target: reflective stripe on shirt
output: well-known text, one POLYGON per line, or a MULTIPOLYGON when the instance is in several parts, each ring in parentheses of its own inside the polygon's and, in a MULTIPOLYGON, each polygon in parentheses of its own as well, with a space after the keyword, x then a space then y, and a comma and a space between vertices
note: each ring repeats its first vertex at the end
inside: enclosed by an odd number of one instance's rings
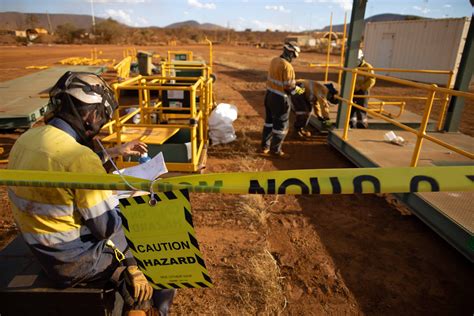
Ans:
POLYGON ((296 80, 281 81, 274 79, 269 76, 268 75, 267 80, 268 80, 277 85, 283 87, 291 85, 296 83, 296 80))
POLYGON ((78 210, 84 218, 86 220, 96 218, 108 211, 115 208, 118 204, 119 203, 117 198, 115 195, 111 195, 108 199, 101 201, 97 204, 91 207, 85 208, 78 208, 78 210))
POLYGON ((91 235, 91 232, 87 226, 82 226, 65 232, 45 233, 41 234, 29 233, 21 233, 27 243, 31 245, 40 244, 40 245, 51 246, 56 244, 60 244, 73 241, 81 237, 82 236, 91 235))
POLYGON ((285 95, 289 91, 293 90, 295 86, 295 75, 294 70, 291 64, 286 60, 280 57, 276 57, 271 60, 267 76, 266 86, 268 90, 273 92, 279 95, 285 95))
POLYGON ((8 189, 8 195, 12 203, 21 211, 28 213, 33 213, 37 215, 54 216, 60 217, 63 216, 68 216, 72 215, 73 211, 73 205, 69 205, 49 204, 31 201, 19 197, 10 189, 8 189))

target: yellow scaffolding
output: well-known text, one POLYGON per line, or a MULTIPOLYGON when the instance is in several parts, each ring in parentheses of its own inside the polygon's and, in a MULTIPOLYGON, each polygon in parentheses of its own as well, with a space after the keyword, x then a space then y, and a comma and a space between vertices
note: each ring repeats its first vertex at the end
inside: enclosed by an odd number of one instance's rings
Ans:
POLYGON ((136 58, 137 52, 137 51, 135 47, 127 47, 129 48, 125 48, 122 52, 123 58, 131 57, 131 62, 137 62, 137 56, 136 58))
MULTIPOLYGON (((189 130, 190 134, 189 150, 191 158, 186 162, 166 162, 167 168, 171 171, 180 171, 195 172, 201 168, 205 157, 205 148, 208 142, 208 119, 212 104, 212 79, 208 77, 178 77, 156 76, 138 76, 113 85, 116 96, 120 103, 120 91, 135 91, 138 95, 138 106, 121 105, 114 115, 114 119, 103 127, 109 130, 110 135, 104 138, 104 142, 120 145, 124 142, 139 138, 146 143, 154 145, 161 145, 181 129, 189 130), (189 102, 189 107, 173 107, 172 103, 165 104, 165 95, 175 92, 183 96, 183 102, 189 102), (142 117, 140 123, 134 124, 130 122, 137 113, 142 117), (121 116, 120 112, 126 109, 132 109, 132 111, 121 116), (153 100, 152 92, 158 96, 153 100), (189 96, 186 101, 186 95, 189 96)), ((124 161, 123 157, 119 156, 116 163, 121 167, 134 165, 137 163, 124 161)))

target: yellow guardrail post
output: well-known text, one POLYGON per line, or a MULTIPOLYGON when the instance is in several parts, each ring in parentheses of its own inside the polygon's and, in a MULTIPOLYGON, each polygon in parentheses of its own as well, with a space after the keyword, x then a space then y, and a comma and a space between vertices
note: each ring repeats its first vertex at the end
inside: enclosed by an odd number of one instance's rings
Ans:
MULTIPOLYGON (((447 93, 444 94, 444 95, 442 104, 439 117, 437 129, 440 131, 443 129, 445 116, 446 114, 447 107, 449 103, 451 96, 447 93)), ((451 71, 448 76, 448 80, 446 88, 450 89, 453 82, 454 75, 454 71, 451 71)))
MULTIPOLYGON (((117 146, 121 146, 122 142, 121 137, 121 131, 122 125, 120 121, 120 117, 119 108, 118 108, 114 111, 115 131, 117 138, 117 146)), ((117 103, 119 101, 120 93, 120 85, 116 83, 116 84, 113 85, 116 99, 117 99, 117 103)), ((119 164, 123 164, 123 157, 119 155, 116 159, 119 164)), ((113 124, 109 126, 113 127, 113 124)))
MULTIPOLYGON (((428 94, 427 100, 425 105, 425 109, 420 127, 417 134, 417 139, 415 147, 411 162, 411 167, 416 167, 418 162, 424 137, 426 133, 426 129, 432 108, 435 95, 436 91, 431 89, 428 94)), ((437 85, 433 83, 432 87, 437 87, 437 85)))
POLYGON ((213 46, 212 41, 210 41, 206 36, 205 40, 208 42, 209 46, 209 68, 210 66, 209 72, 209 76, 212 72, 213 60, 213 46))
POLYGON ((143 98, 144 98, 143 102, 144 104, 143 105, 142 118, 145 124, 150 124, 150 114, 148 110, 148 109, 150 106, 150 95, 151 97, 150 91, 147 87, 147 83, 146 79, 142 79, 143 81, 143 88, 144 86, 143 93, 143 98))
POLYGON ((328 79, 329 61, 331 45, 332 31, 332 24, 333 14, 331 11, 330 20, 330 29, 329 34, 327 51, 326 62, 325 79, 326 82, 328 79))
POLYGON ((358 71, 356 68, 351 71, 352 73, 351 85, 349 97, 347 104, 347 111, 345 120, 343 136, 343 140, 347 140, 348 138, 348 132, 351 115, 352 106, 354 93, 356 82, 358 71))

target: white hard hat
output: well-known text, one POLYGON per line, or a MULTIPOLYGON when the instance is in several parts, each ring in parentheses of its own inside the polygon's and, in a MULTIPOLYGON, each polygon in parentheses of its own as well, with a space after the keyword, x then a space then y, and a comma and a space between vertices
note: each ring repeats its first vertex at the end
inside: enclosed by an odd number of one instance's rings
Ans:
POLYGON ((358 59, 357 57, 359 64, 363 62, 362 61, 364 58, 364 54, 361 48, 360 50, 359 48, 358 53, 358 59))
MULTIPOLYGON (((62 102, 62 96, 68 95, 80 102, 73 102, 76 107, 94 105, 98 106, 105 116, 110 119, 114 110, 118 107, 117 101, 115 99, 114 92, 104 80, 94 73, 80 72, 74 72, 68 71, 62 76, 50 91, 50 98, 52 105, 58 107, 58 110, 70 111, 70 108, 64 108, 62 102)), ((69 102, 72 102, 69 97, 69 102)))
POLYGON ((298 45, 293 41, 291 41, 284 44, 284 49, 288 50, 289 51, 294 52, 295 56, 298 57, 301 51, 298 45))
POLYGON ((68 86, 65 92, 86 104, 91 104, 102 103, 103 97, 101 90, 107 89, 103 81, 97 76, 89 74, 84 73, 80 73, 75 76, 71 81, 68 86), (92 87, 101 87, 97 90, 92 87))

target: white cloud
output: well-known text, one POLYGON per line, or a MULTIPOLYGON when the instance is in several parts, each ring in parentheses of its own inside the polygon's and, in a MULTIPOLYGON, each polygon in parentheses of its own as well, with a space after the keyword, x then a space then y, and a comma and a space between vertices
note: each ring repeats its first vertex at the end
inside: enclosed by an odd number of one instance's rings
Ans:
POLYGON ((337 1, 337 3, 343 10, 348 11, 352 10, 352 8, 353 2, 350 0, 340 0, 342 1, 337 1))
POLYGON ((149 21, 145 18, 141 17, 136 17, 136 22, 135 20, 134 25, 135 27, 146 26, 150 25, 149 21))
POLYGON ((352 0, 304 0, 305 3, 322 3, 335 4, 339 6, 341 8, 346 11, 351 11, 353 2, 352 0))
POLYGON ((282 5, 266 5, 265 8, 267 10, 271 10, 286 13, 290 13, 291 11, 292 10, 284 9, 286 8, 282 5))
POLYGON ((188 14, 189 16, 189 12, 188 11, 184 11, 183 14, 187 16, 188 14))
POLYGON ((115 3, 134 4, 149 2, 149 0, 88 0, 85 2, 102 3, 100 4, 115 3))
POLYGON ((133 25, 133 23, 130 14, 121 9, 117 10, 113 9, 108 9, 104 11, 106 12, 106 14, 110 17, 128 25, 133 25))
POLYGON ((424 14, 426 14, 430 12, 431 12, 431 10, 425 7, 425 8, 418 6, 413 6, 413 9, 419 11, 424 14))
POLYGON ((453 7, 449 4, 446 4, 442 6, 445 8, 449 8, 453 7))
POLYGON ((305 28, 302 26, 296 26, 296 27, 289 24, 279 24, 271 22, 264 21, 258 20, 253 20, 252 19, 251 24, 252 29, 264 31, 268 29, 272 30, 273 31, 277 30, 282 31, 291 31, 289 32, 295 31, 293 32, 303 31, 305 28))
POLYGON ((192 7, 198 8, 201 9, 208 9, 212 10, 217 8, 216 7, 215 3, 203 3, 198 0, 188 0, 187 3, 192 7))

